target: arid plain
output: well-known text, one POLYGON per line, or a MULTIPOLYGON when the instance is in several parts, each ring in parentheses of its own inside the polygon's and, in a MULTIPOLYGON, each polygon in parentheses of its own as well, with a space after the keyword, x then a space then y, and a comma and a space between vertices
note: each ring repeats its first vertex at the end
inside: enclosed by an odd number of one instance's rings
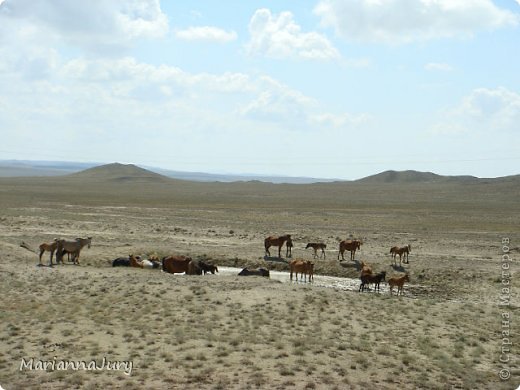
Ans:
POLYGON ((0 385, 6 389, 133 388, 243 389, 247 388, 348 389, 516 389, 520 379, 517 360, 518 303, 516 263, 510 262, 509 276, 503 276, 503 239, 509 239, 509 257, 518 260, 520 236, 519 176, 497 179, 441 178, 409 172, 382 175, 362 181, 313 184, 271 184, 258 182, 202 183, 173 180, 130 166, 111 165, 64 177, 0 178, 0 265, 2 304, 0 315, 0 385), (327 243, 327 259, 315 259, 315 274, 358 279, 360 260, 389 275, 410 274, 403 296, 391 296, 385 284, 381 293, 363 292, 308 283, 224 274, 200 276, 170 275, 157 270, 111 267, 112 259, 130 254, 151 255, 183 254, 207 260, 221 267, 263 266, 273 270, 288 270, 285 260, 264 260, 263 238, 290 233, 294 241, 293 258, 313 259, 311 250, 304 249, 307 242, 320 241, 327 243), (38 268, 38 255, 20 247, 21 241, 33 248, 56 237, 72 238, 92 236, 92 247, 81 252, 80 264, 38 268), (131 375, 119 370, 20 370, 22 358, 46 361, 102 361, 132 361, 131 375), (355 260, 337 261, 338 241, 351 236, 364 240, 355 260), (411 244, 409 264, 394 267, 389 253, 390 246, 411 244), (504 354, 504 330, 510 331, 511 350, 504 354), (501 369, 508 369, 512 376, 506 381, 498 376, 501 369), (511 282, 506 299, 503 290, 505 280, 511 282), (512 317, 506 330, 504 312, 512 317))

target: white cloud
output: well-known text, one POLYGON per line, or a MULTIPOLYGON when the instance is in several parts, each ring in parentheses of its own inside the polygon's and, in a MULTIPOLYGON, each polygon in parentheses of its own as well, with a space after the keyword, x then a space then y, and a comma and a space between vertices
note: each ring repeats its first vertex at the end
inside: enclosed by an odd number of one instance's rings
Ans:
POLYGON ((429 63, 425 65, 424 68, 429 71, 439 71, 448 72, 453 70, 453 68, 451 65, 444 63, 429 63))
POLYGON ((24 38, 25 42, 39 43, 64 42, 91 52, 110 52, 111 50, 129 47, 137 38, 155 38, 164 36, 168 30, 168 18, 160 9, 159 0, 96 0, 73 2, 66 0, 6 0, 1 4, 0 13, 0 25, 12 22, 15 26, 19 38, 24 38))
POLYGON ((208 26, 203 26, 199 27, 191 27, 184 30, 180 30, 175 33, 175 36, 180 39, 191 41, 212 41, 222 43, 233 41, 237 39, 237 35, 235 31, 229 31, 229 32, 219 28, 208 26))
POLYGON ((250 40, 246 46, 250 54, 257 55, 263 55, 273 58, 293 58, 317 60, 326 60, 336 59, 341 56, 338 51, 325 36, 316 32, 302 32, 300 27, 294 20, 292 13, 288 12, 283 12, 278 15, 273 15, 269 9, 258 9, 252 17, 249 24, 250 40))
POLYGON ((490 0, 351 0, 347 1, 337 0, 321 0, 313 11, 320 17, 322 26, 334 28, 337 34, 348 40, 366 42, 381 42, 393 44, 400 44, 437 38, 456 37, 468 37, 481 30, 491 30, 506 26, 519 25, 519 15, 498 7, 490 0))
POLYGON ((464 97, 458 106, 442 114, 443 120, 434 125, 431 132, 435 134, 446 134, 478 132, 486 133, 501 132, 518 132, 520 120, 520 94, 501 87, 495 89, 479 88, 472 91, 468 96, 464 97))

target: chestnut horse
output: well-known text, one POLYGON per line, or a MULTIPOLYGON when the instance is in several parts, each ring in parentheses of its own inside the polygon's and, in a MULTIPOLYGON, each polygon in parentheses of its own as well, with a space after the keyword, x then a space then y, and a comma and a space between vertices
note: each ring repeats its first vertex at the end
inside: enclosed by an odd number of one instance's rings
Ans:
POLYGON ((393 289, 396 285, 397 287, 397 295, 399 295, 399 293, 403 294, 403 287, 405 282, 409 282, 409 278, 408 274, 406 274, 400 277, 393 277, 388 280, 388 284, 390 288, 390 293, 393 294, 393 289))
POLYGON ((411 246, 409 243, 407 246, 403 247, 399 247, 395 246, 390 249, 390 253, 392 256, 394 260, 394 264, 396 265, 396 255, 399 255, 400 259, 400 266, 403 255, 404 257, 404 263, 408 264, 409 263, 408 258, 408 256, 411 251, 411 246))
POLYGON ((360 250, 360 245, 361 247, 362 243, 360 240, 344 240, 340 242, 339 246, 338 261, 341 253, 342 260, 346 260, 344 258, 344 252, 345 250, 349 251, 351 255, 350 260, 354 261, 355 254, 356 250, 360 250))
POLYGON ((281 258, 281 249, 285 242, 291 241, 290 242, 292 247, 291 235, 287 234, 282 236, 276 237, 270 236, 266 238, 265 238, 264 242, 265 250, 267 256, 270 256, 270 252, 269 249, 271 246, 277 246, 279 249, 278 257, 281 258))
POLYGON ((313 254, 313 258, 317 258, 318 256, 317 252, 319 248, 321 250, 320 259, 323 254, 323 258, 325 259, 325 252, 326 244, 322 243, 308 243, 305 249, 312 248, 314 252, 313 254))
POLYGON ((306 282, 307 280, 307 274, 309 277, 309 282, 313 280, 314 263, 308 260, 299 259, 295 259, 289 263, 290 269, 290 280, 292 281, 293 277, 293 273, 295 273, 296 280, 298 280, 298 273, 300 273, 300 280, 304 276, 306 282))

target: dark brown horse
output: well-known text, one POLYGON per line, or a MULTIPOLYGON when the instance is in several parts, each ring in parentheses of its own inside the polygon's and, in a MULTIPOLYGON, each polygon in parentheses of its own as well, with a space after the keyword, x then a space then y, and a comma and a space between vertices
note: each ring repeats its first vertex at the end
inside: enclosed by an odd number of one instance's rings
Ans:
POLYGON ((380 289, 380 285, 381 281, 385 281, 386 273, 387 272, 383 271, 376 274, 368 273, 370 274, 361 274, 360 278, 361 282, 361 284, 359 288, 359 291, 364 291, 366 286, 369 286, 371 282, 372 283, 374 284, 374 292, 375 290, 379 291, 380 289))
POLYGON ((292 257, 292 254, 293 242, 291 238, 289 238, 286 243, 286 257, 292 257))
POLYGON ((390 249, 390 253, 392 256, 394 260, 394 264, 396 265, 396 256, 399 255, 400 259, 400 264, 401 266, 401 261, 404 255, 404 263, 408 264, 409 263, 408 258, 408 256, 411 251, 411 245, 408 245, 404 247, 399 247, 395 246, 390 249))
POLYGON ((282 236, 277 237, 271 236, 267 237, 264 241, 265 251, 267 256, 270 256, 270 253, 269 248, 272 246, 277 246, 279 249, 278 257, 281 258, 281 249, 285 242, 286 242, 290 241, 292 246, 291 235, 287 234, 282 236))
POLYGON ((342 260, 346 260, 344 258, 344 254, 345 250, 349 251, 351 255, 350 260, 354 261, 355 254, 356 250, 360 250, 360 245, 361 247, 362 243, 360 240, 344 240, 340 242, 339 246, 338 261, 341 253, 342 260))
POLYGON ((313 258, 317 258, 318 256, 317 251, 320 250, 321 250, 320 259, 323 254, 323 258, 325 259, 325 252, 326 244, 322 243, 308 243, 305 249, 311 248, 314 250, 313 257, 313 258))

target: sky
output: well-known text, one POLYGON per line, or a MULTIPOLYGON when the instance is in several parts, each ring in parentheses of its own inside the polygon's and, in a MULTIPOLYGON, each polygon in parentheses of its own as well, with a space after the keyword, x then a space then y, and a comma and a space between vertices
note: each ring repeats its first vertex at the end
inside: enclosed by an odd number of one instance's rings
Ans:
POLYGON ((183 171, 218 173, 282 175, 345 179, 356 179, 387 170, 420 170, 446 175, 505 176, 520 172, 520 0, 316 0, 284 1, 228 0, 172 1, 146 0, 0 0, 0 159, 130 163, 183 171))

